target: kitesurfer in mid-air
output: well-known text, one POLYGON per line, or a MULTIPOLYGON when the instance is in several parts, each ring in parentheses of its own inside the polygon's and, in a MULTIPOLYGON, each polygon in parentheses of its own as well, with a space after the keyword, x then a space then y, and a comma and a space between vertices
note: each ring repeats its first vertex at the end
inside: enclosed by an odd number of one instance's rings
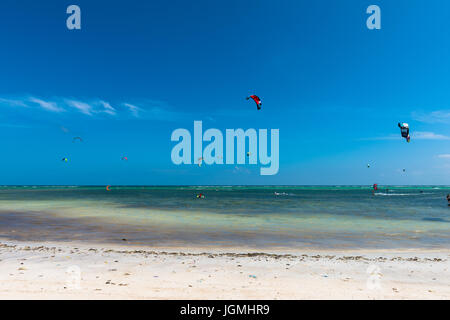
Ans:
POLYGON ((408 143, 410 142, 409 127, 410 126, 406 123, 398 123, 398 126, 401 130, 401 134, 403 138, 405 138, 408 143))

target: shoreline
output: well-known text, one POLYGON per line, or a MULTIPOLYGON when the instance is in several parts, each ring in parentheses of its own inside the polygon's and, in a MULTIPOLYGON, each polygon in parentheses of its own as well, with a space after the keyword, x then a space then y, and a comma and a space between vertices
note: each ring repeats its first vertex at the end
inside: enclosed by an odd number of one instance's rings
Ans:
POLYGON ((426 250, 422 249, 392 250, 333 250, 273 249, 184 247, 160 248, 154 247, 72 242, 25 242, 0 239, 0 299, 217 299, 450 299, 450 249, 426 250))
POLYGON ((188 243, 182 245, 175 242, 171 245, 164 244, 160 245, 143 244, 126 240, 121 243, 116 241, 106 242, 71 240, 66 241, 52 240, 46 241, 18 240, 4 237, 0 237, 0 248, 7 246, 38 248, 40 247, 53 248, 73 247, 87 249, 93 248, 126 253, 138 252, 156 254, 204 255, 217 254, 225 256, 230 255, 246 255, 248 254, 266 256, 290 256, 315 255, 319 254, 324 255, 333 255, 337 256, 341 255, 358 256, 364 255, 371 256, 382 255, 389 256, 414 254, 429 257, 434 254, 448 256, 450 262, 450 248, 399 248, 375 248, 369 247, 365 248, 341 247, 325 248, 321 247, 293 246, 246 246, 242 245, 238 246, 226 246, 217 244, 203 245, 188 243))

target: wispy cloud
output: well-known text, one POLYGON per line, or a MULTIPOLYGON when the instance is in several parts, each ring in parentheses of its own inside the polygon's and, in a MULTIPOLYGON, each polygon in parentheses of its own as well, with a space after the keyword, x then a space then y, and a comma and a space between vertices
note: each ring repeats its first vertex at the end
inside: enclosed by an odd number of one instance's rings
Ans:
POLYGON ((88 115, 92 115, 93 108, 91 105, 84 102, 73 100, 67 100, 67 104, 70 106, 75 108, 82 113, 88 115))
POLYGON ((16 99, 2 98, 0 96, 0 104, 5 105, 12 107, 32 107, 36 105, 45 110, 53 112, 60 112, 65 111, 64 108, 59 107, 57 103, 52 101, 46 100, 31 96, 32 97, 14 98, 16 99))
POLYGON ((437 110, 439 111, 434 111, 430 113, 423 113, 413 112, 412 116, 415 120, 426 123, 450 123, 450 110, 437 110))
POLYGON ((128 103, 127 103, 122 104, 126 107, 127 107, 134 117, 139 117, 139 113, 141 110, 142 109, 132 104, 128 103))
MULTIPOLYGON (((411 139, 416 140, 450 140, 450 136, 439 134, 432 132, 428 132, 416 131, 418 132, 413 132, 411 135, 411 139)), ((393 135, 376 137, 366 138, 359 139, 359 140, 364 141, 373 141, 394 140, 399 140, 404 139, 399 135, 401 134, 391 134, 393 135)))
POLYGON ((402 138, 398 135, 390 135, 388 136, 373 137, 367 138, 362 138, 357 140, 364 141, 374 141, 391 140, 398 140, 402 138))
POLYGON ((44 100, 33 97, 32 97, 28 99, 31 102, 37 104, 42 108, 49 111, 56 112, 60 112, 64 111, 64 109, 57 106, 57 105, 55 102, 45 101, 44 100))
POLYGON ((185 113, 180 112, 173 110, 170 105, 163 101, 154 100, 146 99, 148 100, 143 100, 137 103, 123 103, 123 106, 127 108, 132 115, 137 118, 142 118, 147 120, 166 121, 176 121, 180 119, 184 119, 192 115, 185 113))
POLYGON ((412 134, 412 139, 429 140, 450 140, 450 137, 441 134, 437 134, 432 132, 414 132, 416 133, 412 134))
POLYGON ((241 167, 235 166, 232 172, 234 173, 232 174, 250 174, 251 172, 250 170, 244 167, 241 167))
POLYGON ((59 97, 55 97, 50 99, 33 96, 24 96, 22 97, 0 97, 0 104, 11 107, 22 106, 20 107, 39 108, 51 112, 57 113, 64 112, 72 112, 76 111, 90 117, 106 114, 110 116, 122 116, 131 115, 136 118, 141 118, 150 120, 165 121, 172 121, 187 116, 173 110, 166 102, 148 99, 135 103, 126 102, 120 103, 113 107, 111 103, 104 99, 83 99, 59 97))
POLYGON ((102 100, 101 99, 100 104, 103 106, 104 110, 100 111, 112 115, 116 115, 116 111, 115 108, 112 107, 111 104, 102 100))
POLYGON ((104 113, 114 116, 117 114, 117 110, 108 102, 99 99, 86 102, 78 100, 72 100, 66 100, 65 102, 70 106, 76 109, 80 112, 86 115, 90 116, 94 116, 95 114, 104 113))
POLYGON ((24 101, 20 100, 12 99, 0 98, 0 104, 3 105, 14 107, 28 107, 28 106, 24 101))
POLYGON ((446 159, 450 159, 450 154, 442 154, 438 155, 438 158, 446 159))
POLYGON ((146 109, 146 112, 150 118, 155 119, 153 120, 168 121, 173 121, 181 117, 182 116, 180 113, 167 109, 160 107, 152 107, 147 111, 146 109))

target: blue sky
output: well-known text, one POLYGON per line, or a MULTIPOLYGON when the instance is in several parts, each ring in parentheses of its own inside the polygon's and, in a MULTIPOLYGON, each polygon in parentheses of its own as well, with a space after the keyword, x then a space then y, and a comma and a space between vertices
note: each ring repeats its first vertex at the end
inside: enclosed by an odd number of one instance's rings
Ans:
POLYGON ((448 15, 450 8, 449 1, 324 1, 123 1, 49 1, 3 0, 0 5, 0 146, 2 150, 0 184, 355 184, 450 184, 450 51, 448 15), (276 176, 259 176, 259 165, 177 166, 171 163, 170 153, 175 143, 170 141, 171 132, 179 127, 193 131, 193 120, 202 120, 204 129, 251 128, 280 129, 280 170, 276 176), (66 28, 66 7, 72 4, 80 5, 82 14, 82 30, 71 31, 66 28), (365 9, 372 4, 381 6, 382 30, 367 30, 365 9), (412 138, 410 145, 401 139, 397 125, 399 121, 410 123, 412 138), (244 97, 255 93, 263 99, 263 108, 260 112, 244 97), (83 143, 71 143, 74 136, 83 136, 83 143), (61 162, 61 157, 69 157, 69 163, 61 162))

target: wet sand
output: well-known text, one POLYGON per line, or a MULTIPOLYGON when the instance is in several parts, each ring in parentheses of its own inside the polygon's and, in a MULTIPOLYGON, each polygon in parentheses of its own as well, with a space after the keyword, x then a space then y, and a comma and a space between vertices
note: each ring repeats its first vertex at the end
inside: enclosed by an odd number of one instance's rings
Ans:
POLYGON ((276 248, 264 250, 237 248, 172 248, 131 247, 126 245, 78 243, 72 242, 28 242, 0 239, 0 299, 7 299, 450 299, 450 250, 349 250, 312 250, 276 248))

